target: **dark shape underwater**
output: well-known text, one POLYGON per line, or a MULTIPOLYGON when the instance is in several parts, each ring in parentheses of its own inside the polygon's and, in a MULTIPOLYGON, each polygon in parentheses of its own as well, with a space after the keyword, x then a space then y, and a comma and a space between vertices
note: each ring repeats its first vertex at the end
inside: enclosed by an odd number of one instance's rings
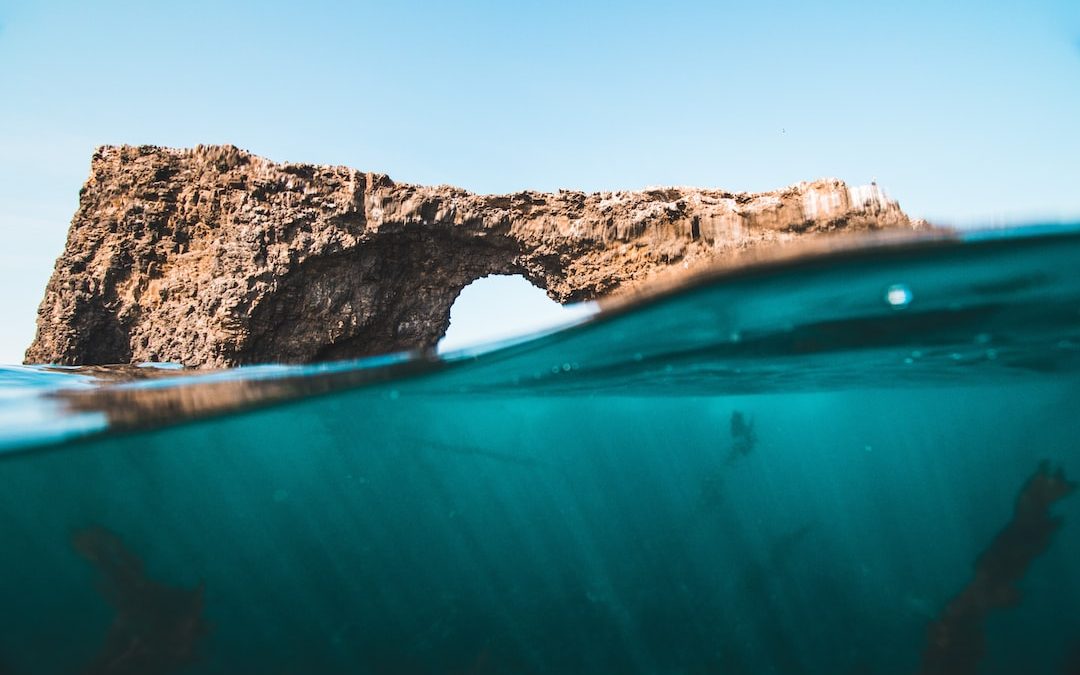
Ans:
POLYGON ((205 602, 203 585, 191 590, 169 587, 148 577, 141 560, 126 547, 118 535, 100 526, 95 526, 75 532, 72 536, 72 545, 78 554, 98 570, 101 593, 117 613, 108 631, 103 648, 84 671, 88 675, 161 675, 178 671, 195 661, 199 644, 208 632, 208 626, 203 616, 205 602))

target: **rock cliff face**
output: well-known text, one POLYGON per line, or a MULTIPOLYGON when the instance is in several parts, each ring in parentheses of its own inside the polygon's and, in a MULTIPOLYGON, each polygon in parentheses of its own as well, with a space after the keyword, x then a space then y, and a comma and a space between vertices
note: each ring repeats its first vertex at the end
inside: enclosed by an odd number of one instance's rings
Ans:
POLYGON ((399 350, 432 348, 448 327, 450 307, 464 285, 489 274, 521 274, 560 302, 592 299, 641 282, 667 267, 693 264, 767 242, 785 241, 828 231, 917 227, 874 186, 851 188, 838 180, 818 180, 759 195, 683 187, 592 194, 572 191, 477 196, 458 188, 396 184, 388 176, 340 167, 274 163, 228 145, 181 150, 156 147, 103 147, 96 152, 67 240, 39 310, 37 336, 25 355, 28 363, 95 364, 171 360, 198 367, 339 359, 399 350))

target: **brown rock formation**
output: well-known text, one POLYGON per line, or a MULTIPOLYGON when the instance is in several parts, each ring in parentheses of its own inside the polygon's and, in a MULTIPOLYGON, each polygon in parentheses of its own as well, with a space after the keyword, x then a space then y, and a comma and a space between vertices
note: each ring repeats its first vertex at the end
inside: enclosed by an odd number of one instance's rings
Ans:
POLYGON ((918 226, 874 186, 850 188, 838 180, 820 180, 758 195, 682 187, 592 194, 572 191, 485 196, 454 188, 396 184, 387 176, 338 167, 274 163, 230 146, 198 147, 192 150, 108 145, 97 150, 68 237, 39 310, 37 336, 25 355, 28 363, 93 364, 175 360, 190 366, 226 366, 263 362, 302 362, 433 347, 448 327, 450 307, 464 285, 489 274, 521 274, 560 302, 592 299, 642 281, 667 267, 697 263, 766 242, 781 242, 820 232, 918 226))

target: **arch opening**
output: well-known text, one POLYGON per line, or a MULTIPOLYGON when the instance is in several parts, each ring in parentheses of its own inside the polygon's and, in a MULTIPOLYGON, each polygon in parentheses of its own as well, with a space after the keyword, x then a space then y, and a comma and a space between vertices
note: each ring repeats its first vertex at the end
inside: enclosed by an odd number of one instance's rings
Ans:
POLYGON ((597 312, 595 303, 581 303, 561 305, 520 274, 511 275, 497 274, 479 278, 464 287, 451 307, 449 328, 436 347, 439 354, 532 334, 575 322, 597 312))

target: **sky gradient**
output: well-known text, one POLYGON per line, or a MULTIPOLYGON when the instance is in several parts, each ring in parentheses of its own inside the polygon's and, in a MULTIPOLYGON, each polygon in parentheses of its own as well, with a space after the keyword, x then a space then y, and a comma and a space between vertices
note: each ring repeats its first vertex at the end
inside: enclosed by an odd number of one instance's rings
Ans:
POLYGON ((828 175, 859 184, 875 179, 913 216, 961 225, 1080 219, 1080 1, 1024 2, 792 3, 760 2, 751 7, 712 2, 622 3, 487 2, 221 3, 0 2, 0 284, 0 363, 18 363, 33 334, 36 307, 64 238, 95 145, 125 143, 188 146, 229 142, 274 160, 342 164, 411 182, 452 184, 480 192, 568 188, 595 190, 675 184, 759 191, 828 175))

